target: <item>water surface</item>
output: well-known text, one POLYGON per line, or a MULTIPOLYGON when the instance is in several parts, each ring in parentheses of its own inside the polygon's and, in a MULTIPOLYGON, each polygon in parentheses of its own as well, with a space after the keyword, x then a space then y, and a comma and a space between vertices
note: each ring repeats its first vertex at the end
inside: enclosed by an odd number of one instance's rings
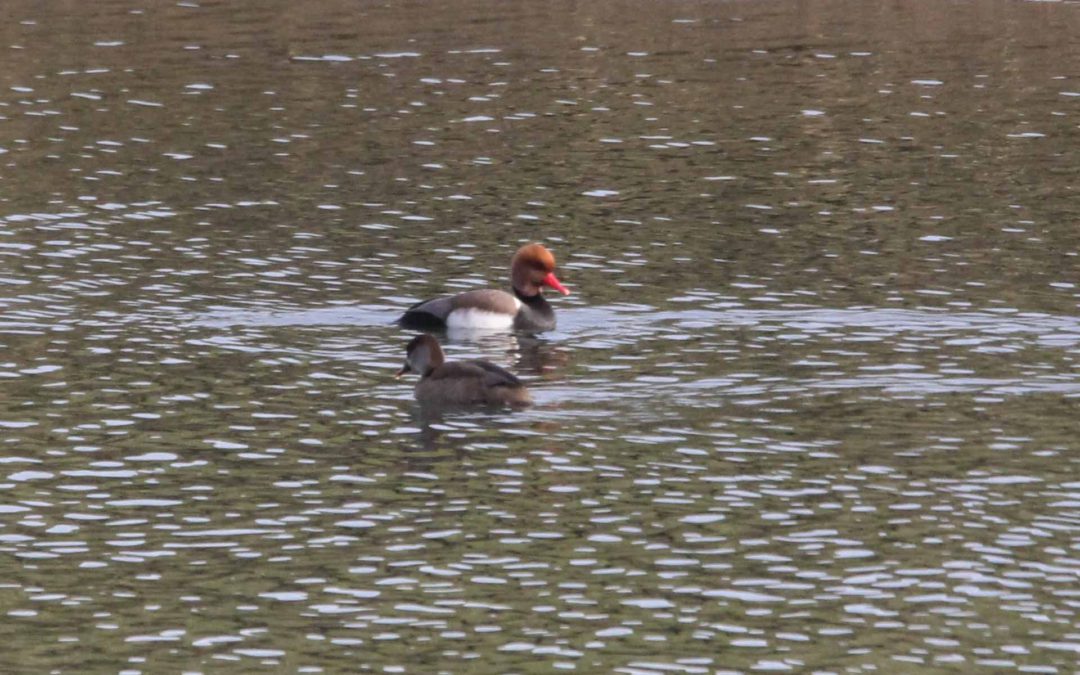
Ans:
POLYGON ((1080 648, 1080 486, 1076 421, 1080 405, 1076 169, 1080 11, 1073 2, 666 2, 520 3, 184 2, 167 5, 108 0, 88 4, 4 2, 0 16, 0 532, 0 612, 8 666, 27 672, 754 672, 1074 672, 1080 648), (410 335, 392 325, 403 306, 439 292, 506 284, 509 255, 532 239, 551 247, 571 296, 554 299, 560 327, 543 335, 442 336, 452 358, 488 357, 523 376, 538 402, 531 410, 432 415, 413 404, 410 383, 392 379, 410 335))

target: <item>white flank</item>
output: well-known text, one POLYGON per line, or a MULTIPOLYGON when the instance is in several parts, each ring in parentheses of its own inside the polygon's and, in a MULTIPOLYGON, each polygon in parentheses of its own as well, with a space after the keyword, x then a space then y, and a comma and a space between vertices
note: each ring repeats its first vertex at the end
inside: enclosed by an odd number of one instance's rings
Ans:
POLYGON ((446 320, 448 329, 483 330, 503 330, 511 328, 513 324, 514 316, 509 314, 493 312, 470 308, 452 310, 446 320))

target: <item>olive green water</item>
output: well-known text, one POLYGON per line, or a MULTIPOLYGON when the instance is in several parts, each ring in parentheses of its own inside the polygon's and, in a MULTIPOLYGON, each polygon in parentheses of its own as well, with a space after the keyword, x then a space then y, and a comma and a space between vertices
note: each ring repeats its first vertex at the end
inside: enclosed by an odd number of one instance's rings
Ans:
POLYGON ((1080 655, 1080 271, 1080 5, 1036 2, 389 2, 16 2, 0 3, 0 634, 5 672, 836 672, 1075 672, 1080 655), (429 415, 412 405, 410 383, 392 379, 410 335, 390 323, 408 303, 448 290, 505 285, 510 253, 530 239, 548 244, 573 295, 554 299, 560 328, 542 336, 451 337, 450 356, 491 358, 523 376, 538 402, 529 411, 429 415))

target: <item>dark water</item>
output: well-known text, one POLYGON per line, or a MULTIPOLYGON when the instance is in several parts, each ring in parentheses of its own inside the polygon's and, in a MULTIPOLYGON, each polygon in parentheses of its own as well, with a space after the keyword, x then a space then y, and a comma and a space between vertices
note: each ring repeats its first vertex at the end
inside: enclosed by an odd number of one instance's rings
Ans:
POLYGON ((1080 655, 1080 371, 1078 142, 1080 138, 1080 5, 1036 2, 597 2, 587 3, 127 2, 0 4, 0 636, 11 672, 868 672, 952 671, 1074 673, 1080 655), (550 246, 574 295, 554 299, 560 328, 542 336, 451 337, 450 356, 491 358, 523 376, 538 402, 529 411, 428 416, 413 406, 410 384, 392 379, 409 336, 390 323, 407 303, 451 289, 504 285, 509 254, 530 239, 550 246))

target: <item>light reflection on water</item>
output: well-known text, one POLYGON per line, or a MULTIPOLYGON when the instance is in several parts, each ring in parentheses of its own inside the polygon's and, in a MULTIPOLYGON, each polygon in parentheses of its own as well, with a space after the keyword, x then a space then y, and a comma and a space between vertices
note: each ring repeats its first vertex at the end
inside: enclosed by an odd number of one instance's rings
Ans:
MULTIPOLYGON (((429 420, 410 403, 409 386, 390 380, 406 337, 390 325, 397 311, 380 305, 269 313, 213 311, 164 325, 150 321, 133 332, 217 355, 224 370, 193 385, 180 376, 158 384, 116 372, 98 396, 78 398, 65 381, 52 387, 68 411, 4 419, 9 449, 40 443, 46 454, 8 452, 5 547, 33 578, 37 569, 71 569, 71 574, 13 586, 12 618, 100 616, 88 632, 122 635, 127 654, 145 653, 142 644, 176 644, 221 658, 277 662, 327 641, 335 654, 399 654, 384 644, 435 643, 441 661, 489 651, 523 667, 529 660, 611 663, 609 653, 628 654, 645 671, 658 653, 679 654, 685 668, 806 666, 808 645, 843 641, 846 650, 814 649, 828 663, 873 653, 869 635, 892 635, 891 658, 912 664, 963 658, 1003 664, 1034 653, 1069 655, 1075 562, 1070 553, 1079 485, 1059 461, 1072 439, 996 418, 991 408, 1019 397, 1075 392, 1075 380, 1062 372, 1023 376, 1038 360, 966 364, 989 344, 1053 355, 1072 346, 1076 320, 1043 314, 856 309, 659 309, 619 306, 562 310, 560 330, 539 338, 499 336, 447 343, 452 354, 498 356, 529 380, 539 404, 524 413, 465 413, 429 420), (150 634, 135 629, 145 611, 197 615, 233 630, 190 629, 176 619, 150 634), (243 615, 325 626, 303 636, 243 628, 243 615), (985 419, 956 427, 941 396, 970 395, 985 419), (987 635, 1018 620, 1042 627, 1028 639, 997 648, 987 635), (129 580, 108 601, 84 590, 117 578, 129 580), (913 363, 922 349, 963 377, 913 363), (869 401, 891 401, 885 410, 837 414, 869 401), (799 420, 804 409, 824 415, 819 424, 799 420), (206 583, 203 570, 240 583, 206 583), (180 597, 161 589, 202 588, 180 597), (1062 638, 1038 639, 1056 624, 1062 638), (243 572, 253 564, 267 566, 257 577, 243 572), (768 358, 745 356, 759 347, 768 358)), ((183 372, 203 372, 203 364, 150 350, 183 372)), ((55 371, 23 369, 3 373, 16 380, 48 377, 55 371)), ((125 331, 121 325, 95 320, 92 331, 125 331)))
POLYGON ((632 672, 969 670, 1072 673, 1080 646, 1076 617, 1080 484, 1076 477, 1077 234, 1069 149, 1075 139, 1076 12, 1068 3, 896 6, 665 3, 632 10, 602 2, 541 12, 528 6, 364 7, 317 1, 285 16, 262 5, 143 7, 103 0, 92 13, 13 3, 0 7, 0 45, 10 51, 0 117, 0 554, 5 663, 28 672, 288 669, 303 672, 445 670, 632 672), (392 379, 411 335, 392 324, 405 305, 440 292, 506 284, 508 255, 529 238, 549 244, 574 295, 554 299, 560 327, 546 335, 441 335, 451 358, 487 357, 519 373, 536 395, 532 409, 431 414, 413 403, 410 383, 392 379))

